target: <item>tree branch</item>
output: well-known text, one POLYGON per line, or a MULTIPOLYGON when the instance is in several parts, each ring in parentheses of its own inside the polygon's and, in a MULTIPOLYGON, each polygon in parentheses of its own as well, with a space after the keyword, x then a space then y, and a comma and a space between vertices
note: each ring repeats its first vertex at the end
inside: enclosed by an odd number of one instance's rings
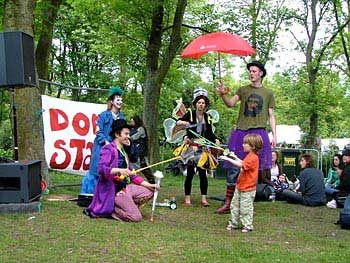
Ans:
POLYGON ((333 33, 333 34, 327 42, 322 48, 319 54, 319 55, 316 60, 317 62, 315 69, 316 70, 318 70, 320 62, 321 61, 324 54, 329 45, 330 45, 339 33, 348 25, 350 21, 350 16, 344 23, 344 24, 339 27, 337 31, 333 33))
MULTIPOLYGON (((346 59, 346 63, 349 70, 350 70, 350 61, 347 47, 345 39, 343 33, 343 31, 341 31, 340 34, 342 44, 344 52, 345 57, 346 59)), ((340 28, 340 23, 338 15, 336 3, 334 1, 334 12, 338 28, 339 26, 340 28)))

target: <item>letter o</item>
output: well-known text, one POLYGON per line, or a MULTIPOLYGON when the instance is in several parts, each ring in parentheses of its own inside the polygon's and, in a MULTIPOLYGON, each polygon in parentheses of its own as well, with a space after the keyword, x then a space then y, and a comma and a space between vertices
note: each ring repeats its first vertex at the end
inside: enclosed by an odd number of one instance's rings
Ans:
POLYGON ((84 114, 82 113, 77 113, 74 117, 72 123, 74 131, 78 134, 82 136, 84 136, 88 134, 90 126, 89 118, 84 114), (83 128, 82 126, 81 128, 80 124, 82 121, 84 124, 83 128))

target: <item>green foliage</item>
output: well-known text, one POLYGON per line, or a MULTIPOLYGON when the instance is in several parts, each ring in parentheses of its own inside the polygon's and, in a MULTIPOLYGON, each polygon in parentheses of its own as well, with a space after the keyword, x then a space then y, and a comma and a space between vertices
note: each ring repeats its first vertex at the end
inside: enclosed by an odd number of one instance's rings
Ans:
POLYGON ((13 149, 4 149, 0 148, 0 157, 4 157, 9 159, 12 160, 13 158, 13 149))
POLYGON ((339 73, 321 66, 320 73, 323 77, 318 79, 316 89, 316 97, 311 98, 309 92, 309 88, 305 71, 302 69, 297 70, 289 69, 288 73, 275 75, 271 84, 277 99, 275 112, 276 114, 277 124, 298 124, 306 134, 309 130, 309 120, 310 112, 316 108, 319 120, 319 128, 318 133, 321 138, 341 138, 350 136, 349 127, 350 123, 348 119, 344 117, 347 113, 347 104, 348 97, 346 91, 346 86, 342 85, 339 73))
MULTIPOLYGON (((70 6, 66 4, 61 7, 56 24, 56 28, 54 36, 59 41, 57 46, 54 46, 54 61, 52 70, 53 78, 55 81, 77 87, 97 87, 106 88, 115 84, 122 86, 119 78, 114 77, 111 73, 117 71, 118 67, 114 62, 117 57, 117 52, 113 52, 113 43, 118 43, 118 40, 111 33, 107 26, 109 25, 110 19, 107 15, 110 9, 106 6, 96 4, 94 7, 88 5, 89 1, 77 8, 77 4, 70 6)), ((82 96, 81 100, 91 101, 92 97, 90 92, 86 94, 73 94, 77 100, 77 96, 82 96)))
POLYGON ((0 0, 0 32, 3 31, 3 24, 4 8, 4 0, 0 0))
POLYGON ((132 90, 128 92, 124 95, 123 104, 122 112, 126 115, 127 120, 130 120, 131 117, 135 115, 139 115, 142 119, 143 105, 143 97, 141 93, 134 90, 132 90))
POLYGON ((6 119, 1 123, 0 136, 0 148, 1 148, 6 151, 11 150, 13 145, 12 128, 12 126, 11 119, 6 119))
POLYGON ((1 88, 0 95, 0 128, 1 126, 0 133, 0 149, 1 151, 0 156, 4 156, 8 157, 12 156, 13 141, 12 132, 12 126, 11 117, 10 104, 8 103, 10 99, 10 92, 6 90, 2 89, 1 88))
POLYGON ((257 52, 256 56, 263 62, 268 61, 272 59, 272 53, 277 51, 278 46, 277 41, 278 34, 282 31, 282 26, 287 27, 291 26, 289 21, 294 12, 287 7, 286 1, 272 1, 258 0, 251 3, 246 1, 223 1, 222 7, 225 8, 222 18, 224 25, 224 29, 241 36, 245 39, 250 42, 257 52))

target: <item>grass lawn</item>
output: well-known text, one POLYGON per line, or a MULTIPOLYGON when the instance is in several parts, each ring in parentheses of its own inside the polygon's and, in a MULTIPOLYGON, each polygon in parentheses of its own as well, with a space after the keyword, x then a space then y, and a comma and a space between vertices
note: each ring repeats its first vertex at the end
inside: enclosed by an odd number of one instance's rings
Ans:
MULTIPOLYGON (((34 214, 0 214, 1 223, 0 262, 170 262, 347 262, 350 258, 350 233, 333 224, 338 218, 340 210, 323 207, 312 208, 288 204, 284 202, 255 202, 254 232, 244 234, 239 231, 227 231, 225 227, 230 216, 213 214, 222 202, 209 199, 211 206, 206 208, 200 207, 199 178, 195 176, 192 197, 193 207, 185 207, 181 205, 183 201, 183 177, 166 174, 163 180, 158 202, 175 193, 179 209, 174 210, 164 207, 157 207, 155 213, 155 223, 149 223, 151 205, 146 205, 141 209, 145 220, 140 223, 125 223, 107 219, 91 219, 83 215, 81 207, 70 201, 42 201, 42 212, 34 214)), ((225 191, 225 180, 209 178, 209 196, 223 195, 225 191)), ((53 183, 80 182, 81 177, 51 172, 53 183)), ((67 194, 77 196, 79 192, 79 187, 61 187, 50 190, 50 194, 67 194)))

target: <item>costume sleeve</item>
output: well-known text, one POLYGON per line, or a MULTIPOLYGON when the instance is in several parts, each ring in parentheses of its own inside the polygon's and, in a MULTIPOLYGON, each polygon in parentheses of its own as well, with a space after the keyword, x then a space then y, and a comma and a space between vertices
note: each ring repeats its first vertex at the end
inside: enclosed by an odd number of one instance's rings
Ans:
POLYGON ((114 155, 112 146, 110 144, 103 147, 102 148, 100 154, 100 160, 98 166, 98 170, 100 177, 102 177, 103 180, 106 180, 110 178, 109 177, 113 178, 110 175, 112 168, 112 161, 115 157, 114 155))
POLYGON ((207 139, 211 141, 211 142, 215 142, 215 139, 217 139, 217 137, 214 133, 213 131, 212 124, 209 123, 208 119, 208 115, 209 114, 205 113, 205 121, 207 126, 206 130, 207 129, 206 135, 207 139))
POLYGON ((108 115, 106 110, 99 115, 97 123, 98 129, 96 136, 96 138, 98 142, 100 145, 104 145, 105 143, 105 141, 109 141, 111 139, 109 138, 110 137, 106 138, 105 133, 108 128, 107 126, 111 124, 110 123, 108 119, 108 115))
MULTIPOLYGON (((141 176, 137 175, 131 175, 130 178, 132 182, 133 183, 137 185, 140 185, 144 180, 141 176)), ((133 167, 130 161, 129 164, 128 169, 132 171, 133 169, 133 167)))
POLYGON ((191 111, 187 111, 185 115, 181 118, 179 120, 183 121, 187 121, 190 122, 191 118, 191 114, 190 116, 191 111))
MULTIPOLYGON (((191 124, 195 124, 196 122, 196 120, 192 118, 192 121, 191 118, 191 114, 195 111, 190 110, 188 111, 187 111, 185 115, 181 118, 178 120, 190 122, 191 124)), ((187 128, 186 132, 186 136, 187 134, 188 138, 193 138, 194 136, 187 128)), ((190 128, 191 130, 196 131, 196 129, 197 128, 194 127, 190 128)))
POLYGON ((125 120, 125 117, 123 113, 121 112, 119 112, 117 119, 121 119, 125 120))
POLYGON ((145 180, 140 176, 138 175, 133 175, 135 176, 131 176, 131 180, 134 184, 139 185, 145 180))

